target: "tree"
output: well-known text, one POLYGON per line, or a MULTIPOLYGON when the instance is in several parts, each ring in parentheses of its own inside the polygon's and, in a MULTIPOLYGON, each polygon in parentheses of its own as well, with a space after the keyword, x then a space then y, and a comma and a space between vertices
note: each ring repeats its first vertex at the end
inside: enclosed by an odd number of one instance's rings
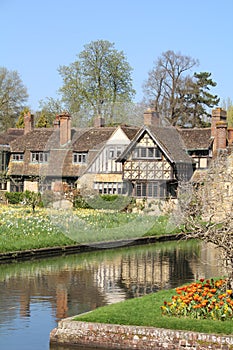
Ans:
POLYGON ((46 98, 46 100, 40 100, 39 102, 39 106, 40 112, 39 112, 36 113, 37 117, 36 119, 38 124, 40 119, 40 118, 45 118, 47 123, 46 126, 46 127, 53 126, 54 119, 56 115, 62 113, 63 110, 64 112, 64 106, 61 101, 62 100, 51 98, 46 98))
POLYGON ((218 104, 219 100, 216 95, 211 95, 209 91, 211 86, 216 86, 216 83, 210 78, 211 74, 207 72, 196 73, 192 76, 189 74, 192 68, 198 65, 198 61, 188 56, 181 55, 180 53, 175 53, 172 51, 167 51, 161 55, 155 63, 154 67, 149 73, 148 79, 144 85, 144 92, 146 96, 147 102, 158 114, 160 118, 174 125, 194 127, 195 126, 203 126, 203 118, 207 119, 210 113, 206 112, 206 107, 212 108, 218 104))
POLYGON ((3 67, 0 67, 0 125, 1 129, 6 130, 10 127, 13 127, 18 116, 20 111, 25 107, 25 103, 27 100, 28 96, 26 87, 24 86, 20 77, 17 71, 10 71, 3 67))
POLYGON ((24 117, 26 113, 27 115, 30 111, 28 107, 25 107, 20 113, 19 117, 15 125, 17 129, 18 128, 24 128, 24 117))
POLYGON ((25 205, 29 205, 32 209, 32 212, 35 213, 35 209, 37 205, 41 202, 41 195, 38 191, 38 193, 32 191, 26 190, 27 191, 23 192, 23 200, 25 204, 25 205))
POLYGON ((150 106, 155 109, 159 116, 172 123, 172 125, 176 125, 183 111, 182 109, 185 96, 185 88, 188 80, 189 82, 189 76, 186 75, 192 68, 198 64, 198 61, 190 57, 169 50, 163 53, 156 61, 152 70, 148 74, 148 79, 144 85, 144 92, 150 106))
POLYGON ((41 112, 37 121, 36 126, 37 128, 41 128, 45 127, 44 128, 52 126, 49 123, 45 113, 43 112, 41 112))
POLYGON ((192 238, 199 239, 207 243, 213 243, 218 249, 219 257, 224 266, 227 270, 229 282, 229 286, 233 288, 233 199, 233 155, 228 156, 226 153, 220 153, 216 159, 212 161, 210 168, 205 172, 203 172, 202 178, 198 185, 194 186, 190 183, 188 184, 181 183, 179 186, 179 204, 172 218, 179 218, 180 222, 184 225, 187 238, 192 238))
POLYGON ((211 79, 211 73, 206 72, 202 72, 198 73, 194 72, 193 80, 190 83, 190 88, 187 87, 187 91, 189 89, 186 94, 186 102, 187 106, 185 116, 185 123, 189 122, 192 127, 199 127, 203 126, 204 118, 207 120, 212 116, 207 110, 206 112, 206 107, 211 108, 217 106, 220 100, 217 95, 210 94, 210 87, 214 87, 218 84, 211 79))
POLYGON ((228 127, 232 128, 233 126, 233 104, 232 100, 228 97, 226 101, 224 100, 223 99, 222 105, 223 109, 227 110, 227 119, 228 127))
POLYGON ((132 82, 131 73, 132 69, 129 65, 123 52, 115 50, 114 44, 103 40, 98 40, 84 46, 84 50, 78 55, 78 60, 67 66, 60 66, 58 70, 63 80, 63 85, 59 91, 62 97, 61 99, 68 111, 73 115, 75 115, 80 119, 87 115, 89 119, 96 116, 106 117, 110 115, 110 121, 114 122, 114 110, 118 109, 121 104, 131 102, 135 92, 132 87, 132 82))

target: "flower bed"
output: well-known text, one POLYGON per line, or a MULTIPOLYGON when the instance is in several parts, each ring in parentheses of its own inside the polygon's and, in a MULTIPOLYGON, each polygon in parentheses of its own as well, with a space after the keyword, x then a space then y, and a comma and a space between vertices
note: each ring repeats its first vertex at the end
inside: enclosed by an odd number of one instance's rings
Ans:
POLYGON ((163 314, 168 316, 187 317, 197 319, 228 320, 233 319, 233 300, 232 296, 233 294, 232 290, 227 289, 227 281, 223 279, 215 280, 207 280, 201 279, 196 283, 194 283, 177 288, 176 289, 176 295, 173 295, 171 301, 164 301, 164 305, 161 308, 163 314))

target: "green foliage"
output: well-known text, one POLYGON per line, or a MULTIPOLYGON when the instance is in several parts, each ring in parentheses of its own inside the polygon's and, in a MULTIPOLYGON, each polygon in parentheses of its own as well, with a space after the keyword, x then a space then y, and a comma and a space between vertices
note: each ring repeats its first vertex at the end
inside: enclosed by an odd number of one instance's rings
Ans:
POLYGON ((35 192, 27 190, 24 192, 23 193, 23 199, 25 204, 30 206, 32 208, 33 214, 35 211, 35 207, 41 203, 41 194, 39 192, 35 192))
POLYGON ((24 128, 24 115, 30 112, 29 108, 27 107, 25 107, 20 113, 18 120, 16 123, 16 128, 24 128))
POLYGON ((77 197, 76 195, 73 202, 74 208, 78 208, 87 209, 91 208, 91 207, 85 200, 81 195, 77 195, 77 197))
POLYGON ((186 93, 186 97, 187 111, 191 116, 184 121, 190 123, 192 127, 198 127, 209 126, 208 122, 208 118, 212 116, 205 108, 212 108, 218 105, 220 98, 216 95, 212 95, 210 92, 210 87, 214 87, 218 84, 211 79, 211 73, 207 72, 202 72, 198 73, 194 73, 192 81, 191 81, 186 93), (204 117, 207 120, 203 120, 204 117))
POLYGON ((89 204, 91 208, 95 209, 112 210, 121 211, 125 210, 131 201, 131 200, 132 199, 122 195, 116 195, 102 194, 104 195, 99 195, 91 197, 88 200, 88 204, 89 204))
POLYGON ((59 91, 62 97, 62 101, 69 112, 80 119, 88 115, 88 120, 91 120, 93 116, 97 116, 110 117, 107 121, 113 122, 113 118, 114 110, 122 104, 126 102, 131 102, 135 92, 132 86, 132 80, 131 73, 132 69, 128 63, 123 52, 119 52, 114 48, 114 44, 103 40, 96 40, 84 46, 84 50, 78 55, 78 60, 67 66, 61 66, 58 70, 63 80, 63 85, 59 91))
POLYGON ((6 198, 9 204, 18 204, 22 202, 24 197, 24 193, 22 192, 6 192, 5 194, 5 198, 6 198))
POLYGON ((44 128, 52 126, 50 125, 45 113, 43 112, 41 112, 41 113, 38 120, 37 119, 36 127, 41 128, 43 127, 44 128))
POLYGON ((228 127, 233 128, 233 104, 231 107, 230 105, 227 111, 227 117, 228 127))
POLYGON ((31 207, 34 213, 36 205, 41 205, 41 195, 42 194, 30 191, 28 191, 28 190, 24 192, 7 192, 5 193, 5 197, 7 200, 9 204, 23 204, 31 206, 31 207))

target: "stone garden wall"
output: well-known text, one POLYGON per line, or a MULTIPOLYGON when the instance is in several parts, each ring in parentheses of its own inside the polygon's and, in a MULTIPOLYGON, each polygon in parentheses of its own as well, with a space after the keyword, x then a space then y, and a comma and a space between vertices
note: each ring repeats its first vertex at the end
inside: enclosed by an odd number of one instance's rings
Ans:
POLYGON ((180 331, 147 327, 131 326, 104 324, 73 321, 71 317, 58 322, 58 327, 53 330, 50 335, 50 343, 73 345, 74 344, 85 347, 116 349, 156 350, 165 349, 169 350, 182 349, 196 350, 209 349, 233 349, 233 336, 223 336, 185 331, 180 331))

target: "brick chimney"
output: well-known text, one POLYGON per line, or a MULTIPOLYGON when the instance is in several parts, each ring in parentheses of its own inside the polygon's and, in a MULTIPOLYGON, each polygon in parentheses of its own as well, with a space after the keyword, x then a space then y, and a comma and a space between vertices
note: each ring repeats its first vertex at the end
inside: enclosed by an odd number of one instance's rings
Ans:
POLYGON ((215 147, 214 151, 222 150, 226 149, 227 143, 227 124, 226 122, 222 120, 223 121, 218 121, 216 124, 216 131, 215 142, 215 147))
POLYGON ((144 112, 144 125, 149 126, 159 126, 160 124, 160 119, 158 115, 158 113, 153 110, 149 108, 144 112))
POLYGON ((25 114, 24 115, 24 134, 26 134, 31 131, 33 130, 34 126, 34 116, 29 112, 25 114))
POLYGON ((60 135, 60 145, 65 145, 71 141, 71 118, 69 114, 65 112, 57 116, 59 117, 60 135))
POLYGON ((59 129, 60 126, 59 115, 56 115, 55 119, 53 123, 54 130, 55 129, 59 129))
POLYGON ((104 118, 99 115, 95 117, 94 120, 94 127, 103 127, 105 126, 105 122, 104 118))
POLYGON ((220 122, 218 121, 222 121, 226 122, 227 114, 227 112, 221 108, 217 108, 212 110, 212 114, 211 129, 211 136, 214 137, 216 136, 216 123, 220 122))
POLYGON ((233 144, 233 128, 231 127, 232 128, 228 128, 228 144, 233 144))

